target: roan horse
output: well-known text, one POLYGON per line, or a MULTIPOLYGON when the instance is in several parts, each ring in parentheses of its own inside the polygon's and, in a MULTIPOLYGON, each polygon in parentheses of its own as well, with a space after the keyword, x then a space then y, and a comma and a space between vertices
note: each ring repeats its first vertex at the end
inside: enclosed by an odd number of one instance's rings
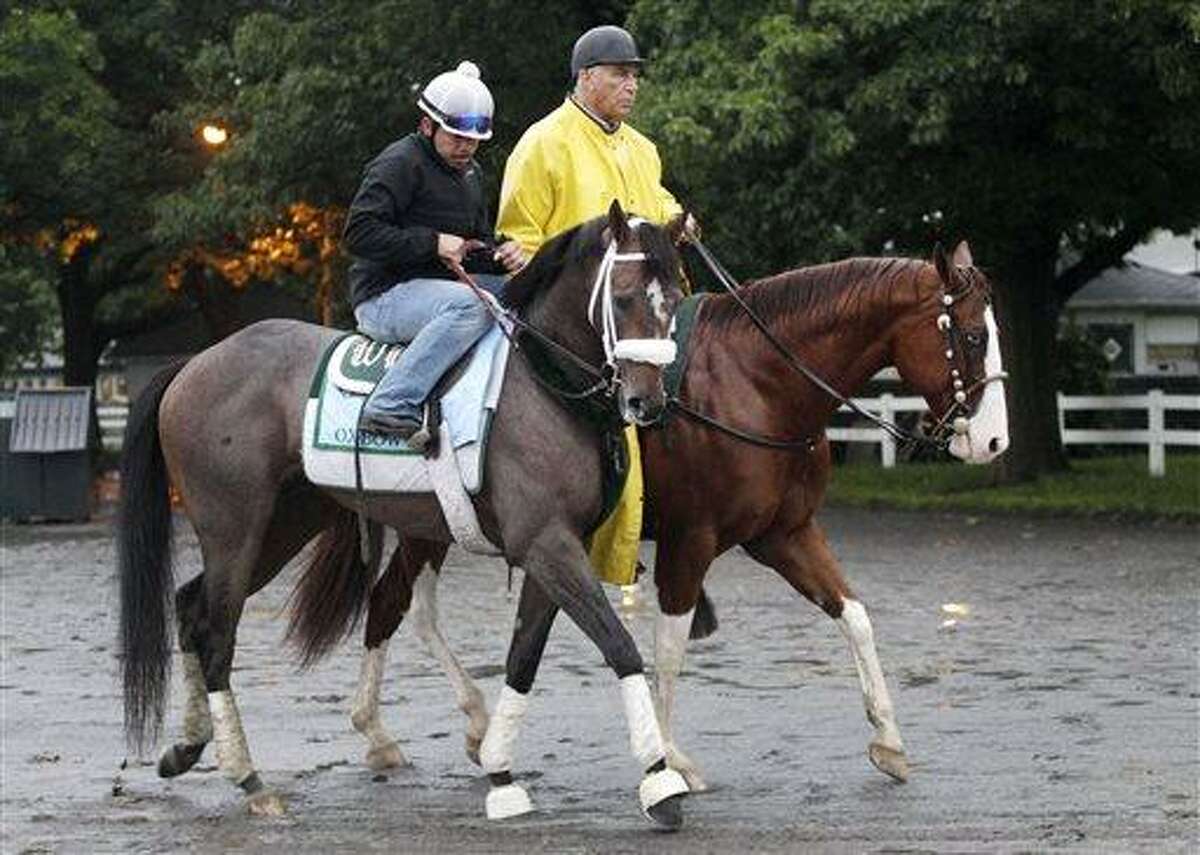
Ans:
MULTIPOLYGON (((744 286, 738 294, 783 347, 775 349, 731 295, 706 297, 698 309, 686 352, 686 370, 674 413, 665 424, 641 430, 648 496, 657 517, 655 574, 660 612, 655 627, 656 703, 670 767, 680 771, 694 791, 707 787, 699 769, 670 739, 670 718, 687 639, 712 633, 717 621, 701 585, 714 558, 738 544, 834 619, 848 641, 860 679, 868 721, 875 729, 867 754, 879 769, 902 782, 908 775, 907 759, 865 608, 850 590, 815 518, 831 474, 830 449, 823 430, 839 403, 796 371, 785 350, 846 396, 887 365, 893 365, 907 384, 924 397, 940 425, 954 430, 947 449, 957 458, 977 464, 992 460, 1008 447, 1007 420, 998 335, 991 307, 991 287, 963 242, 950 259, 937 250, 933 264, 903 259, 856 259, 788 272, 744 286)), ((444 545, 406 538, 372 593, 366 628, 366 650, 351 721, 369 739, 368 763, 377 768, 405 761, 378 718, 379 687, 389 640, 406 612, 457 688, 459 705, 468 716, 467 753, 475 758, 480 732, 492 733, 481 695, 443 641, 436 624, 436 573, 445 555, 444 545)), ((509 687, 523 693, 530 688, 557 608, 533 578, 525 577, 507 671, 509 687)))
MULTIPOLYGON (((308 654, 318 654, 336 642, 360 613, 373 580, 360 556, 357 510, 404 535, 435 541, 450 540, 448 527, 434 495, 363 494, 314 487, 301 470, 301 430, 306 394, 316 364, 339 331, 296 322, 268 321, 247 328, 156 379, 134 407, 127 430, 118 536, 121 597, 121 641, 127 735, 138 745, 160 728, 171 658, 168 616, 172 599, 168 483, 174 484, 199 538, 205 570, 174 594, 186 689, 183 741, 164 752, 158 771, 168 777, 193 767, 207 743, 215 738, 219 769, 245 792, 250 812, 276 814, 283 811, 282 799, 263 784, 254 768, 229 681, 237 627, 245 599, 265 585, 313 536, 325 531, 340 548, 316 548, 300 585, 298 601, 311 607, 292 624, 308 654)), ((485 465, 485 487, 476 502, 481 527, 510 563, 521 566, 597 645, 621 682, 633 752, 644 773, 639 791, 643 813, 666 826, 679 826, 685 781, 665 765, 665 751, 638 651, 590 569, 583 541, 602 513, 602 430, 556 397, 527 361, 514 355, 502 390, 485 465)), ((509 283, 506 298, 551 354, 545 335, 592 366, 605 383, 610 422, 644 423, 660 416, 665 402, 660 368, 669 359, 668 323, 681 294, 674 242, 678 232, 627 218, 615 202, 607 218, 599 218, 554 239, 509 283)), ((484 751, 492 759, 489 816, 520 810, 524 792, 510 783, 512 743, 485 744, 484 751)))

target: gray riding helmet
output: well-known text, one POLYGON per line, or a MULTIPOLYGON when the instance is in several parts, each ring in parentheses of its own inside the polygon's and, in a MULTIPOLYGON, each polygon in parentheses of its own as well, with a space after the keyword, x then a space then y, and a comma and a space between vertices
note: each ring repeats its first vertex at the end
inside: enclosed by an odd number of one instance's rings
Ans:
POLYGON ((571 70, 572 78, 576 78, 581 70, 597 65, 641 64, 645 61, 638 55, 637 47, 630 33, 618 26, 606 25, 592 28, 579 37, 574 46, 571 59, 571 70))

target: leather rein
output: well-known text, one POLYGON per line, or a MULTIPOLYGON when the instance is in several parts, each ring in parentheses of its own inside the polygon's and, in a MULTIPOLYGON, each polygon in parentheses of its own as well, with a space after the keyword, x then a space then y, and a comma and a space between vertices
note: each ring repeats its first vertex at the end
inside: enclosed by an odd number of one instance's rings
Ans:
MULTIPOLYGON (((903 446, 922 445, 944 451, 948 449, 952 432, 965 433, 966 401, 977 389, 1004 377, 982 377, 969 388, 965 388, 957 368, 952 368, 951 375, 955 390, 952 404, 933 427, 932 436, 914 433, 865 409, 839 392, 795 357, 745 301, 739 292, 737 284, 721 264, 698 239, 692 237, 691 242, 709 269, 752 322, 790 367, 842 405, 873 423, 903 446)), ((711 416, 695 410, 673 394, 668 400, 667 406, 694 420, 748 443, 772 449, 792 451, 813 451, 825 434, 793 439, 772 438, 730 426, 711 416)), ((949 310, 955 297, 943 290, 942 301, 945 309, 936 322, 946 338, 946 357, 952 361, 959 349, 955 347, 955 332, 949 310)), ((967 291, 974 284, 968 280, 967 291)))

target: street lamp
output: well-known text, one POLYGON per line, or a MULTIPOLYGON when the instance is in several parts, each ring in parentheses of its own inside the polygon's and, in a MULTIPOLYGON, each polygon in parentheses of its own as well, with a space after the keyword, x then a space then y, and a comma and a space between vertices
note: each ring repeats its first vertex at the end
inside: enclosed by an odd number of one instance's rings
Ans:
POLYGON ((205 143, 214 148, 222 145, 227 141, 228 133, 226 129, 221 125, 209 123, 203 126, 201 130, 201 137, 205 143))

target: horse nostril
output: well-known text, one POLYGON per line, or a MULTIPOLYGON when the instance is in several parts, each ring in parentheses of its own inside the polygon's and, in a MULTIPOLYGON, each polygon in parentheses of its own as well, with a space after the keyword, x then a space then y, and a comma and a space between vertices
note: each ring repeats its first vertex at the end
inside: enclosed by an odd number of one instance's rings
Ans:
POLYGON ((993 453, 997 453, 1000 449, 1000 437, 992 437, 989 443, 989 450, 993 453))
POLYGON ((644 400, 640 397, 632 397, 628 399, 628 405, 631 411, 638 415, 642 415, 644 411, 644 400))

